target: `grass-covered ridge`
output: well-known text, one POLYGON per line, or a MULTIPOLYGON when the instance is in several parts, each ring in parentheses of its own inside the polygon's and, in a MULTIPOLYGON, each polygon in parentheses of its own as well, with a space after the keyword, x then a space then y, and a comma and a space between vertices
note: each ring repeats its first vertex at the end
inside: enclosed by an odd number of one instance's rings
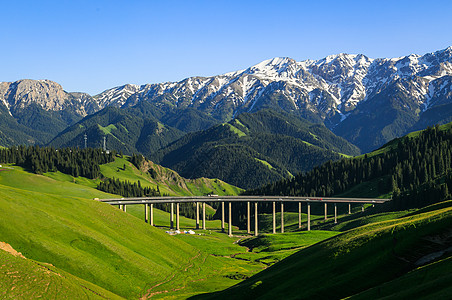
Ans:
POLYGON ((172 170, 153 163, 152 161, 144 160, 139 169, 131 163, 129 158, 125 156, 115 158, 114 162, 101 165, 100 168, 102 175, 106 177, 119 179, 123 181, 136 182, 140 181, 142 187, 150 187, 155 189, 158 187, 161 193, 173 196, 179 196, 202 195, 210 194, 225 195, 237 195, 243 190, 218 179, 199 178, 193 179, 187 179, 182 177, 176 172, 172 170))

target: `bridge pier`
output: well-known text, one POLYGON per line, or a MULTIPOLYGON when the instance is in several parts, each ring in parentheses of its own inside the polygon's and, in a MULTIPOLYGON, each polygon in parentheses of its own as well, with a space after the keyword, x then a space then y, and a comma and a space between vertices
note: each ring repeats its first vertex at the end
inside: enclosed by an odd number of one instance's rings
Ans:
POLYGON ((334 203, 334 223, 337 224, 337 203, 334 203))
POLYGON ((302 204, 300 201, 298 204, 298 228, 301 228, 302 222, 301 224, 302 220, 302 204))
POLYGON ((258 235, 258 208, 259 202, 272 202, 273 225, 272 232, 276 234, 276 203, 278 200, 281 204, 281 232, 284 233, 284 202, 298 202, 299 207, 298 226, 300 229, 302 218, 302 202, 307 202, 307 230, 311 231, 311 202, 320 203, 324 203, 325 215, 325 219, 328 217, 327 210, 328 203, 334 203, 334 223, 338 224, 337 207, 338 203, 343 203, 348 204, 348 214, 352 214, 352 203, 361 204, 361 211, 365 212, 365 204, 369 204, 373 206, 384 203, 392 199, 364 198, 338 198, 330 197, 324 198, 292 197, 270 196, 246 196, 208 197, 206 196, 202 197, 161 197, 157 200, 152 197, 139 197, 104 199, 95 198, 92 200, 103 202, 117 207, 127 213, 127 205, 144 205, 145 222, 149 223, 154 227, 153 210, 153 203, 170 203, 170 228, 174 230, 174 203, 177 203, 177 229, 180 229, 180 203, 196 202, 196 224, 197 230, 200 226, 199 205, 202 201, 203 225, 203 229, 206 230, 206 202, 222 202, 222 230, 225 231, 225 201, 229 206, 229 217, 228 234, 232 237, 232 202, 247 202, 247 228, 250 235, 251 227, 251 202, 255 202, 255 234, 258 235))
POLYGON ((174 203, 171 203, 170 208, 171 206, 170 211, 170 229, 174 229, 174 203))
POLYGON ((285 203, 281 202, 281 233, 284 233, 284 204, 285 203))
POLYGON ((328 218, 327 217, 327 203, 324 203, 324 219, 326 222, 328 218))
POLYGON ((254 235, 257 236, 258 236, 258 202, 255 202, 255 226, 254 231, 255 231, 254 235))
POLYGON ((222 213, 221 226, 222 232, 225 232, 225 210, 224 201, 221 202, 221 207, 222 207, 221 209, 222 213))
POLYGON ((199 224, 200 220, 199 213, 199 202, 196 202, 196 229, 199 229, 199 224))
POLYGON ((180 203, 176 203, 176 230, 180 230, 180 203))
POLYGON ((203 213, 203 230, 206 230, 206 204, 204 201, 202 205, 203 213))
POLYGON ((273 234, 276 234, 276 204, 274 200, 273 202, 273 210, 272 214, 273 220, 273 234))
POLYGON ((251 202, 247 201, 247 233, 250 234, 251 234, 250 218, 250 203, 251 202))
POLYGON ((229 202, 228 204, 229 208, 228 221, 229 221, 228 226, 228 234, 231 238, 232 234, 232 202, 229 202))

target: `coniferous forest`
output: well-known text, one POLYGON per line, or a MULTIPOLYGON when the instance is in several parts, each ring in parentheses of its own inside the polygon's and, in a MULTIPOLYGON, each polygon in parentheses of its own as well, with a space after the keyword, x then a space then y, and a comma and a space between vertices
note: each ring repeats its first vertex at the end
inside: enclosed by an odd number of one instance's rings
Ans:
POLYGON ((132 183, 128 181, 120 181, 119 179, 111 178, 107 178, 102 181, 97 185, 97 189, 109 193, 120 195, 124 197, 148 197, 161 196, 158 186, 154 189, 149 187, 142 187, 140 181, 132 183))
POLYGON ((15 164, 31 171, 36 174, 40 174, 48 172, 57 171, 77 177, 81 176, 93 179, 100 176, 100 170, 99 165, 114 161, 115 151, 107 153, 99 149, 89 148, 85 149, 71 148, 66 148, 56 149, 52 147, 26 146, 13 147, 0 149, 0 161, 15 164))
POLYGON ((441 128, 437 126, 422 131, 418 135, 408 136, 394 140, 375 152, 354 158, 345 159, 335 162, 330 161, 308 172, 299 174, 291 179, 283 180, 246 192, 250 194, 272 195, 315 196, 326 197, 340 194, 359 184, 376 180, 379 195, 393 192, 393 209, 403 209, 411 207, 418 207, 445 200, 450 196, 449 191, 452 187, 452 128, 441 128))

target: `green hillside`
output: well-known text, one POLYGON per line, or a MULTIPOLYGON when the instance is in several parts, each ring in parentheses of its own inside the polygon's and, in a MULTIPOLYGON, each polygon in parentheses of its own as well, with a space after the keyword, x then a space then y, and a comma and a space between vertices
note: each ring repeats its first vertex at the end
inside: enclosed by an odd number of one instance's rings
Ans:
MULTIPOLYGON (((423 286, 433 288, 435 283, 442 283, 431 293, 449 298, 452 294, 452 287, 446 283, 450 276, 447 268, 450 264, 450 258, 436 261, 442 255, 451 255, 446 249, 450 246, 450 228, 452 228, 452 202, 449 201, 441 208, 415 214, 403 218, 380 222, 354 229, 300 251, 282 261, 225 291, 200 298, 224 299, 273 299, 277 298, 292 299, 341 299, 372 289, 363 294, 362 299, 372 298, 381 296, 380 284, 386 294, 402 300, 402 295, 413 295, 420 289, 410 281, 410 277, 420 281, 419 274, 425 274, 426 270, 431 270, 439 277, 429 276, 424 278, 423 286), (388 293, 392 288, 395 294, 388 293), (397 287, 397 283, 404 284, 397 287), (388 283, 394 280, 394 284, 388 283)), ((431 296, 428 292, 423 296, 431 296)))
POLYGON ((210 194, 225 195, 236 195, 243 190, 218 179, 199 178, 193 179, 187 179, 182 177, 176 172, 172 170, 156 164, 151 161, 145 160, 141 163, 140 170, 130 162, 130 158, 126 157, 116 157, 114 162, 104 164, 100 166, 101 172, 105 177, 112 178, 116 178, 124 181, 137 182, 139 181, 143 187, 159 188, 161 193, 173 196, 179 196, 202 195, 210 194))
MULTIPOLYGON (((43 262, 48 262, 61 269, 82 278, 122 296, 139 295, 147 284, 160 280, 169 275, 172 269, 179 267, 196 254, 198 250, 170 238, 162 232, 151 227, 140 220, 133 218, 110 206, 91 200, 94 195, 101 196, 99 192, 93 191, 82 198, 67 195, 72 193, 68 185, 66 189, 52 189, 51 185, 58 184, 54 182, 47 186, 49 193, 32 191, 39 185, 45 190, 44 184, 52 180, 41 176, 29 175, 34 177, 28 180, 27 190, 4 185, 0 185, 0 206, 2 212, 9 212, 1 217, 0 240, 9 243, 26 257, 43 262)), ((18 172, 17 177, 23 175, 18 172)), ((12 170, 4 172, 16 172, 12 170)))
POLYGON ((51 299, 120 299, 120 297, 87 281, 81 279, 57 268, 50 264, 39 262, 12 254, 14 250, 6 245, 0 245, 0 297, 3 299, 34 299, 38 298, 51 299), (2 248, 8 249, 8 252, 2 248))
MULTIPOLYGON (((8 243, 27 258, 11 265, 11 257, 1 252, 0 257, 0 266, 5 267, 0 272, 1 287, 0 293, 7 292, 15 298, 28 295, 63 298, 72 295, 87 298, 101 297, 114 298, 118 296, 133 298, 171 293, 174 287, 174 293, 191 295, 225 288, 236 283, 237 279, 224 277, 229 274, 239 272, 247 277, 263 268, 259 265, 250 265, 243 261, 219 258, 213 256, 179 238, 167 235, 164 231, 145 223, 141 215, 139 219, 112 206, 92 200, 93 197, 105 198, 114 196, 99 191, 89 187, 89 179, 79 185, 68 180, 62 181, 56 179, 67 178, 65 174, 57 173, 54 179, 47 176, 31 174, 18 167, 3 165, 0 172, 0 242, 8 243), (36 278, 37 282, 29 282, 23 287, 12 287, 28 278, 36 278), (47 264, 53 265, 43 275, 42 268, 47 264), (8 277, 13 271, 20 275, 17 279, 8 277), (45 289, 48 283, 51 288, 45 289), (88 291, 95 291, 93 295, 88 291), (11 289, 16 291, 10 294, 11 289)), ((167 226, 169 218, 167 213, 155 210, 157 225, 167 226)), ((232 244, 232 240, 222 233, 222 245, 232 244)), ((218 221, 209 221, 208 228, 220 228, 218 221)))

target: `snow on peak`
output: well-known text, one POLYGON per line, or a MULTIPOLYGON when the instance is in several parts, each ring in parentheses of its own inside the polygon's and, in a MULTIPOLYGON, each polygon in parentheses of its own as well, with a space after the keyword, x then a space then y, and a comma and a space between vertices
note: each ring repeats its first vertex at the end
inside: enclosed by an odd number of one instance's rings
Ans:
POLYGON ((271 70, 279 70, 285 68, 289 64, 294 63, 296 62, 292 59, 287 57, 278 57, 266 60, 265 60, 260 63, 257 64, 248 69, 249 71, 254 72, 263 72, 271 70))
MULTIPOLYGON (((246 108, 252 109, 256 100, 264 93, 269 94, 274 92, 282 93, 292 101, 295 106, 301 107, 306 100, 310 103, 315 99, 310 96, 315 94, 319 104, 327 110, 333 111, 337 109, 344 115, 355 108, 358 103, 369 99, 392 81, 407 78, 414 75, 422 77, 430 81, 445 74, 452 74, 452 46, 444 50, 422 56, 414 54, 397 58, 387 58, 373 59, 361 54, 350 54, 342 53, 328 56, 318 60, 306 60, 298 62, 288 57, 277 57, 265 60, 246 69, 210 77, 192 77, 179 82, 172 82, 142 86, 132 85, 127 85, 109 90, 95 97, 101 107, 109 105, 122 105, 128 98, 138 102, 142 99, 154 99, 158 101, 159 95, 170 94, 166 101, 174 101, 173 105, 196 105, 210 102, 211 107, 216 107, 225 103, 234 103, 234 106, 250 105, 246 108), (133 93, 136 97, 130 98, 133 93)), ((428 86, 419 86, 417 94, 422 95, 428 92, 428 86)))

